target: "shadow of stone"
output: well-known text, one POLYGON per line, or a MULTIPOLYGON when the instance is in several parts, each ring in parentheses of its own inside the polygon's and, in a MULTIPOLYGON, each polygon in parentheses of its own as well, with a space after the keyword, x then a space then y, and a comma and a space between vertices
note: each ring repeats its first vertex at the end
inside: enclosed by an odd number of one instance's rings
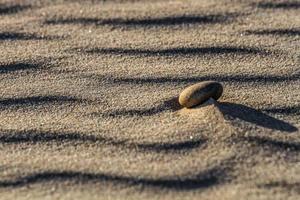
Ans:
POLYGON ((10 4, 12 5, 6 4, 0 4, 0 15, 4 15, 13 14, 23 11, 33 8, 32 7, 31 5, 16 5, 10 4))
POLYGON ((189 140, 184 141, 166 142, 146 142, 140 143, 136 142, 132 142, 125 139, 119 139, 115 138, 77 133, 70 133, 52 132, 38 131, 32 130, 24 131, 20 131, 2 130, 0 133, 0 144, 20 144, 24 143, 33 144, 40 144, 53 142, 59 144, 70 142, 83 143, 94 143, 98 145, 111 146, 119 147, 144 152, 150 151, 167 153, 168 152, 173 152, 191 150, 195 148, 199 148, 207 142, 207 138, 196 138, 189 140))
POLYGON ((57 182, 72 181, 76 184, 95 183, 99 183, 104 184, 106 183, 121 184, 129 186, 140 185, 146 187, 154 187, 163 189, 180 190, 188 190, 205 189, 222 183, 222 178, 226 177, 226 171, 223 166, 215 166, 217 167, 210 168, 195 174, 190 178, 185 176, 181 176, 160 178, 150 178, 136 177, 124 176, 101 173, 89 173, 69 171, 49 171, 38 173, 33 174, 26 176, 17 178, 16 180, 8 180, 0 181, 0 188, 19 187, 23 187, 28 186, 32 184, 38 184, 50 182, 57 182))
POLYGON ((273 35, 277 36, 275 35, 282 36, 299 36, 300 34, 300 30, 294 29, 267 29, 265 30, 249 30, 245 31, 245 34, 248 35, 252 34, 255 35, 273 35))
POLYGON ((282 2, 261 2, 255 5, 259 8, 268 9, 299 9, 300 7, 300 2, 298 1, 286 1, 282 2))
POLYGON ((120 18, 114 19, 87 18, 83 17, 79 18, 59 18, 47 20, 43 23, 47 25, 66 24, 70 24, 91 25, 95 25, 99 26, 103 25, 120 26, 124 27, 125 26, 139 27, 160 26, 188 25, 195 24, 210 24, 223 23, 228 21, 238 16, 237 14, 224 14, 226 15, 218 14, 213 15, 202 15, 198 16, 196 15, 192 15, 174 16, 157 18, 135 19, 124 19, 120 18))
POLYGON ((270 116, 252 108, 248 107, 244 105, 231 103, 220 103, 219 105, 220 111, 225 115, 223 116, 228 117, 232 119, 239 119, 250 123, 259 126, 271 129, 289 132, 293 132, 298 130, 297 128, 290 124, 281 120, 276 119, 270 116))

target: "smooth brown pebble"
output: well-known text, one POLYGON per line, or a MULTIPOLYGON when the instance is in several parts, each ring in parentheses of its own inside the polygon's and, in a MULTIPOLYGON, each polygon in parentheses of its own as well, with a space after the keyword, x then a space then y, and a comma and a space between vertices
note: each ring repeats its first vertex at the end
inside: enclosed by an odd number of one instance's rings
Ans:
POLYGON ((203 103, 204 102, 210 98, 212 98, 216 100, 221 97, 221 96, 223 92, 223 87, 220 83, 213 81, 205 81, 193 85, 188 87, 182 91, 179 97, 179 101, 180 105, 181 105, 188 108, 196 106, 203 103))

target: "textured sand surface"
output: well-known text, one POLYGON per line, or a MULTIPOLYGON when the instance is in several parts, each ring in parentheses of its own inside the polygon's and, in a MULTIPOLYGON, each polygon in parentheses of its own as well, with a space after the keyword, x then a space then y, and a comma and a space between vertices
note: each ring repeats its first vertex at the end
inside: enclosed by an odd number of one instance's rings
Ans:
POLYGON ((115 199, 293 199, 300 199, 300 1, 210 0, 158 0, 152 1, 124 0, 90 1, 55 0, 51 1, 33 0, 0 0, 0 174, 0 199, 115 199), (187 86, 203 80, 218 80, 225 86, 223 95, 217 102, 211 99, 203 105, 193 109, 183 109, 178 106, 176 99, 181 91, 187 86))

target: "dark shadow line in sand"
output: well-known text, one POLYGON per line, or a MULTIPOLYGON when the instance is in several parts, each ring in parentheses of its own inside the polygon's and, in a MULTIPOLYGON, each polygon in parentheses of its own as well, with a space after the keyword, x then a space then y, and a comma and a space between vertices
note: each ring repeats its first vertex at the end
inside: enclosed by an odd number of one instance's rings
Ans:
POLYGON ((3 109, 12 107, 16 107, 33 106, 49 104, 58 103, 60 104, 65 103, 71 103, 80 102, 83 100, 72 97, 64 96, 47 95, 49 96, 36 96, 28 97, 12 98, 8 98, 0 99, 0 109, 3 109))
POLYGON ((0 74, 2 74, 14 72, 18 71, 33 70, 41 69, 41 65, 37 63, 21 62, 13 62, 15 63, 4 64, 0 65, 0 74))
POLYGON ((280 107, 266 108, 261 110, 268 113, 278 114, 279 112, 279 114, 290 115, 300 115, 300 105, 296 105, 294 106, 280 107))
MULTIPOLYGON (((111 76, 100 76, 96 77, 97 79, 106 81, 111 83, 120 84, 150 84, 154 85, 163 84, 173 85, 173 84, 177 85, 196 83, 202 81, 213 80, 221 82, 244 83, 261 83, 259 84, 268 83, 275 83, 295 81, 300 81, 300 73, 295 74, 287 75, 204 75, 200 77, 118 77, 118 78, 111 76)), ((95 75, 90 77, 95 79, 95 75)))
POLYGON ((205 189, 218 184, 222 181, 220 177, 224 177, 226 175, 225 171, 222 166, 217 166, 194 175, 193 178, 185 177, 186 176, 180 177, 152 178, 133 177, 118 175, 114 175, 102 173, 89 173, 69 171, 49 171, 37 173, 23 177, 18 178, 15 180, 8 180, 0 181, 0 188, 15 187, 21 187, 33 184, 52 182, 75 181, 75 183, 82 183, 80 184, 89 183, 103 183, 124 184, 129 186, 136 185, 140 185, 146 187, 155 187, 167 189, 184 190, 188 190, 205 189))
POLYGON ((59 36, 55 36, 39 35, 31 33, 27 33, 13 32, 0 32, 0 41, 3 40, 12 40, 10 41, 18 40, 54 40, 63 39, 64 37, 59 36))
POLYGON ((279 151, 290 151, 299 152, 300 150, 300 143, 298 142, 294 142, 280 141, 265 137, 251 136, 246 136, 248 137, 243 137, 243 140, 245 140, 248 142, 249 142, 262 146, 267 147, 278 150, 279 151))
POLYGON ((284 181, 274 181, 269 183, 263 184, 258 184, 259 189, 260 188, 271 189, 276 188, 280 188, 290 192, 294 192, 294 191, 298 193, 299 195, 300 193, 300 182, 288 183, 290 182, 284 181))
MULTIPOLYGON (((223 46, 217 46, 213 47, 193 47, 187 48, 189 47, 183 48, 183 47, 164 49, 153 50, 151 49, 135 49, 113 48, 100 48, 88 49, 84 52, 91 54, 114 55, 118 55, 141 56, 190 56, 213 55, 226 54, 249 55, 249 54, 256 55, 266 55, 270 54, 267 51, 256 48, 248 47, 243 47, 223 46)), ((81 49, 73 49, 76 51, 81 51, 81 49)))
POLYGON ((124 109, 114 110, 109 112, 99 113, 92 113, 92 115, 104 117, 124 117, 129 116, 127 117, 139 116, 137 117, 146 116, 152 116, 167 111, 176 111, 180 109, 182 107, 181 106, 178 101, 178 97, 173 97, 156 106, 150 107, 152 108, 133 109, 124 109))
POLYGON ((213 15, 200 15, 202 16, 194 15, 175 16, 156 18, 134 19, 124 19, 120 18, 114 19, 89 18, 82 17, 80 18, 59 18, 47 20, 43 23, 48 25, 63 24, 70 24, 91 25, 96 25, 100 26, 100 25, 123 26, 131 26, 135 27, 142 26, 140 27, 155 26, 166 26, 183 25, 188 24, 186 25, 197 24, 210 24, 223 23, 238 16, 236 14, 217 14, 213 15))
POLYGON ((134 147, 134 146, 141 150, 146 151, 162 152, 171 151, 175 151, 190 150, 201 147, 203 145, 207 142, 207 139, 192 139, 194 140, 172 143, 141 143, 137 144, 131 143, 130 146, 134 147))
POLYGON ((296 1, 288 1, 284 2, 261 2, 255 5, 259 8, 268 9, 299 9, 300 7, 300 2, 296 1))
POLYGON ((191 140, 184 141, 170 142, 146 142, 142 143, 132 142, 124 139, 120 140, 113 138, 101 136, 81 134, 79 133, 71 133, 49 132, 44 132, 32 130, 26 131, 4 131, 0 132, 0 143, 5 144, 10 144, 33 143, 33 144, 40 143, 45 143, 54 142, 60 144, 64 142, 94 143, 101 145, 109 146, 113 146, 135 150, 142 151, 164 152, 171 151, 169 152, 189 150, 200 147, 207 142, 207 138, 195 138, 191 140))
POLYGON ((28 9, 30 9, 33 7, 30 5, 14 5, 4 4, 0 4, 0 15, 14 14, 28 9))
MULTIPOLYGON (((27 130, 29 131, 2 131, 0 135, 0 143, 7 144, 31 143, 36 143, 57 142, 69 142, 73 141, 80 142, 91 142, 93 143, 98 141, 103 142, 107 141, 106 140, 105 138, 93 136, 94 135, 87 135, 76 133, 70 133, 48 132, 31 130, 27 130)), ((122 143, 124 142, 120 142, 120 144, 122 143)))
POLYGON ((245 34, 250 35, 250 34, 257 35, 273 35, 277 36, 275 35, 282 36, 299 36, 300 34, 300 30, 294 29, 266 29, 264 30, 249 30, 245 31, 245 34))
POLYGON ((168 108, 164 108, 159 106, 155 107, 140 109, 124 109, 114 110, 109 112, 101 113, 92 113, 92 115, 104 117, 122 117, 126 116, 130 117, 137 116, 152 116, 163 112, 169 110, 168 108))
POLYGON ((236 119, 236 118, 259 126, 271 129, 289 132, 293 132, 298 130, 296 127, 288 123, 281 120, 279 120, 261 112, 252 108, 248 107, 244 105, 232 103, 228 103, 222 102, 224 103, 219 103, 219 107, 220 111, 224 114, 225 117, 236 119))

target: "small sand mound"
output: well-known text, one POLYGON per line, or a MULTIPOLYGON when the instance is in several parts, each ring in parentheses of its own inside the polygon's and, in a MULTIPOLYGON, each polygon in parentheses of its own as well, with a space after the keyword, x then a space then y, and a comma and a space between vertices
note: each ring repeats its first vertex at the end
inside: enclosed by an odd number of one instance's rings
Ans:
POLYGON ((226 120, 224 115, 220 108, 220 103, 211 98, 209 100, 202 104, 196 107, 192 108, 182 108, 181 110, 177 111, 180 116, 184 116, 195 122, 196 124, 200 122, 206 124, 212 132, 214 134, 220 134, 220 135, 234 132, 234 130, 231 124, 226 120))

